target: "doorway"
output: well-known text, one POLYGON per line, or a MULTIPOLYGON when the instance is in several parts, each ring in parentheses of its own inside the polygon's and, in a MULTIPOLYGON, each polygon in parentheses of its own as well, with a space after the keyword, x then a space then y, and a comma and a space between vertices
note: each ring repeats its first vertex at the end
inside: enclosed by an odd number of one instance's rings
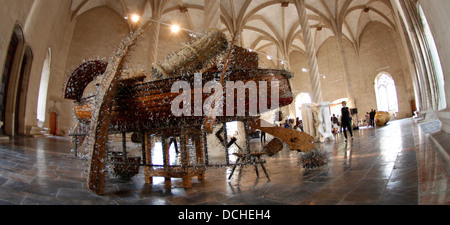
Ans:
POLYGON ((0 118, 1 122, 0 135, 4 135, 13 136, 19 133, 19 131, 25 133, 25 124, 26 94, 28 87, 28 81, 33 57, 31 49, 29 46, 25 46, 24 36, 21 28, 17 24, 13 30, 5 59, 0 88, 0 118))
POLYGON ((295 103, 296 117, 298 117, 301 121, 302 119, 301 107, 303 104, 312 103, 312 101, 309 93, 302 93, 298 94, 295 100, 295 103))

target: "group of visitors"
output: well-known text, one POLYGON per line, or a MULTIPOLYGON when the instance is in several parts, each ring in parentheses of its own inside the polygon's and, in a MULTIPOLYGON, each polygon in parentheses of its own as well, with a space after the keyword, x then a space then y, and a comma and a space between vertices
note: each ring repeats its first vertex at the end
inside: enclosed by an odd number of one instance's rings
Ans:
MULTIPOLYGON (((352 121, 352 119, 351 114, 346 101, 342 102, 341 114, 341 118, 340 123, 338 118, 337 118, 334 113, 331 118, 332 124, 332 132, 336 134, 342 131, 344 134, 345 140, 347 143, 347 129, 349 133, 351 140, 353 140, 352 121)), ((302 120, 300 120, 298 116, 295 121, 295 123, 293 119, 286 119, 284 123, 280 123, 279 127, 297 129, 302 131, 303 133, 303 127, 302 120)), ((261 143, 266 142, 266 133, 263 131, 261 131, 260 139, 261 137, 261 143)), ((375 110, 372 110, 370 114, 370 120, 373 125, 373 123, 375 114, 375 110)))
MULTIPOLYGON (((353 137, 352 120, 351 113, 347 105, 347 101, 342 101, 341 116, 340 121, 334 113, 331 118, 332 126, 332 133, 337 134, 341 132, 345 133, 344 134, 345 139, 346 143, 348 138, 347 134, 347 130, 349 132, 351 140, 353 141, 353 137)), ((297 116, 295 123, 293 119, 286 119, 284 123, 280 123, 279 126, 285 128, 289 128, 297 130, 301 130, 303 133, 303 125, 301 120, 297 116)), ((366 113, 366 118, 367 126, 371 126, 374 127, 374 123, 376 111, 373 108, 371 111, 366 113)), ((261 143, 266 142, 266 136, 265 132, 261 131, 261 143)))
MULTIPOLYGON (((332 117, 331 116, 332 126, 332 133, 336 134, 342 132, 340 131, 344 132, 345 141, 347 141, 347 134, 346 130, 348 130, 350 134, 351 138, 352 141, 353 139, 352 126, 352 119, 351 114, 348 107, 345 105, 347 104, 344 100, 342 103, 341 115, 341 119, 339 122, 339 120, 335 115, 334 113, 332 117)), ((367 127, 371 126, 375 128, 375 120, 376 110, 372 109, 370 112, 366 112, 365 119, 367 123, 367 127)))
POLYGON ((303 131, 303 127, 302 120, 298 119, 300 118, 298 116, 295 121, 295 123, 293 119, 289 119, 285 120, 286 121, 282 124, 280 124, 280 127, 287 128, 291 128, 296 130, 298 129, 302 131, 303 131))
POLYGON ((366 120, 367 126, 368 128, 370 126, 375 127, 375 120, 376 110, 373 109, 369 112, 371 113, 367 112, 366 113, 365 118, 366 120))
MULTIPOLYGON (((302 120, 298 119, 300 118, 298 116, 295 121, 295 123, 293 119, 286 119, 284 123, 280 123, 279 126, 280 127, 297 130, 301 130, 303 133, 303 127, 302 120)), ((264 131, 260 131, 260 139, 261 143, 265 143, 266 141, 266 134, 264 131)))

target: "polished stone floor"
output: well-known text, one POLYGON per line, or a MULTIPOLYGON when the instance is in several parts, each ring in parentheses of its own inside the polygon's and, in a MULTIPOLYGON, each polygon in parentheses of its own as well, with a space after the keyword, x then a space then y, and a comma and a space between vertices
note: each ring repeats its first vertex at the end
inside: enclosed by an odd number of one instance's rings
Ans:
MULTIPOLYGON (((435 205, 450 204, 449 175, 429 138, 429 133, 438 131, 439 127, 434 123, 418 123, 412 119, 390 121, 387 126, 379 128, 366 128, 354 131, 354 140, 348 143, 344 141, 342 135, 336 135, 336 141, 317 144, 316 148, 320 148, 329 153, 329 162, 326 166, 306 171, 298 164, 299 152, 284 150, 274 157, 265 157, 270 180, 266 179, 260 169, 260 178, 257 178, 253 167, 244 167, 241 178, 235 174, 231 180, 226 179, 231 170, 227 167, 207 168, 205 180, 192 179, 192 189, 183 189, 181 179, 173 179, 169 182, 161 178, 154 178, 154 184, 145 184, 142 171, 130 180, 125 180, 112 176, 106 179, 106 194, 101 197, 86 189, 87 161, 73 157, 69 139, 59 137, 37 138, 19 137, 9 141, 0 142, 0 205, 15 204, 21 205, 40 204, 89 205, 93 204, 124 205, 134 204, 169 205, 207 204, 222 205, 295 205, 299 204, 330 205, 364 205, 368 204, 385 205, 435 205)), ((259 140, 253 139, 252 146, 259 146, 259 140)))

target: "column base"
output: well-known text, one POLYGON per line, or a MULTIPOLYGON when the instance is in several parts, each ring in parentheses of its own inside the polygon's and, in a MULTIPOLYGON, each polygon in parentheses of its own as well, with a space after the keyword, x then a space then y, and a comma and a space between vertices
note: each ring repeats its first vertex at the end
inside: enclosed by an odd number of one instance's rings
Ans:
POLYGON ((447 107, 446 109, 442 110, 437 112, 437 116, 440 121, 441 121, 442 125, 441 130, 442 128, 442 131, 448 134, 450 134, 450 108, 447 107))

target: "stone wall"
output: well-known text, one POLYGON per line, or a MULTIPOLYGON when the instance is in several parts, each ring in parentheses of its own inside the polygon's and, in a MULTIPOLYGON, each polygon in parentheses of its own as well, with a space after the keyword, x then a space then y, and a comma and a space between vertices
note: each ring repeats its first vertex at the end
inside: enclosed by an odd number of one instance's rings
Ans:
MULTIPOLYGON (((381 23, 370 23, 362 33, 359 42, 359 46, 351 46, 348 42, 344 41, 344 46, 347 57, 348 71, 355 100, 359 119, 364 118, 364 114, 372 109, 377 109, 377 104, 374 84, 376 76, 383 72, 390 74, 393 78, 396 84, 399 107, 397 118, 404 118, 412 116, 410 101, 414 98, 411 77, 405 57, 405 53, 402 48, 398 48, 400 41, 396 32, 381 23)), ((344 69, 340 54, 336 37, 329 37, 317 51, 319 71, 325 78, 321 77, 323 100, 332 102, 339 99, 348 97, 345 88, 344 69)), ((291 80, 292 87, 295 96, 304 92, 310 93, 309 73, 302 72, 302 68, 307 68, 306 56, 299 52, 293 52, 290 57, 291 70, 296 74, 291 80)))
MULTIPOLYGON (((15 25, 23 30, 25 42, 32 50, 33 58, 26 98, 24 118, 16 118, 24 121, 27 127, 18 132, 26 134, 30 128, 37 125, 36 119, 39 85, 44 60, 50 47, 52 54, 52 58, 47 106, 47 119, 51 111, 57 112, 59 134, 66 134, 73 124, 72 101, 62 99, 62 90, 66 77, 72 68, 80 64, 81 60, 96 57, 109 57, 120 41, 131 29, 122 16, 105 7, 99 7, 88 11, 75 18, 71 18, 70 1, 51 0, 41 1, 17 0, 3 0, 1 4, 8 7, 0 7, 0 33, 0 62, 5 62, 6 51, 15 25)), ((412 117, 410 102, 414 97, 411 75, 403 47, 396 31, 378 23, 370 23, 362 33, 355 47, 344 41, 344 47, 347 55, 349 75, 360 119, 366 111, 377 107, 374 86, 374 79, 381 72, 387 72, 394 78, 397 89, 399 108, 398 118, 412 117), (385 70, 376 71, 388 66, 385 70)), ((336 38, 329 38, 317 51, 319 72, 327 77, 322 82, 324 101, 332 101, 346 97, 342 64, 336 38)), ((448 38, 450 30, 449 26, 441 26, 449 20, 450 5, 446 0, 420 1, 427 17, 437 45, 445 78, 445 89, 450 90, 450 42, 448 38)), ((290 80, 295 97, 302 92, 312 92, 308 73, 302 72, 302 68, 307 68, 307 59, 304 53, 296 51, 289 55, 290 68, 296 75, 290 80)), ((157 60, 163 60, 169 53, 178 49, 189 39, 187 35, 173 35, 166 25, 161 25, 157 55, 157 60)), ((148 36, 144 36, 134 54, 130 64, 150 68, 147 50, 149 46, 148 36)), ((446 90, 447 109, 442 111, 440 118, 443 123, 443 129, 450 133, 450 124, 445 122, 450 120, 448 107, 450 103, 450 92, 446 90)), ((0 63, 1 72, 5 64, 0 63)), ((186 23, 181 27, 189 27, 186 23)), ((43 126, 48 126, 47 120, 43 126)))
MULTIPOLYGON (((13 76, 12 80, 9 84, 8 99, 14 100, 18 98, 17 94, 20 90, 25 97, 26 101, 21 103, 20 110, 25 112, 19 113, 26 116, 19 118, 15 117, 13 101, 8 101, 8 105, 6 114, 5 133, 11 136, 14 132, 14 121, 18 120, 26 126, 20 126, 19 134, 26 134, 32 127, 37 126, 37 102, 40 82, 44 61, 49 50, 54 53, 51 68, 50 80, 62 73, 65 62, 67 52, 62 53, 67 45, 64 41, 63 37, 67 35, 66 31, 70 26, 69 16, 70 2, 66 1, 50 0, 46 1, 10 0, 6 0, 1 3, 8 7, 0 7, 1 20, 0 27, 2 34, 0 37, 0 61, 4 63, 6 53, 14 27, 20 29, 23 33, 24 42, 22 47, 18 50, 17 54, 22 55, 26 46, 30 47, 32 54, 32 61, 28 79, 28 86, 25 90, 18 89, 18 76, 13 76)), ((0 70, 3 71, 4 64, 0 63, 0 70)), ((55 86, 49 86, 51 90, 55 86)))

